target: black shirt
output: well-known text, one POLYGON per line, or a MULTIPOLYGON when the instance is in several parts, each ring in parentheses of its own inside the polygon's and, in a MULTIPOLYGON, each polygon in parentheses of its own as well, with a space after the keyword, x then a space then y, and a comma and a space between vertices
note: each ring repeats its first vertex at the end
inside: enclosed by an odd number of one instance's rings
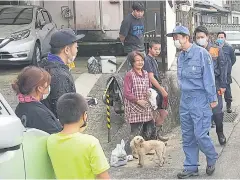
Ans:
POLYGON ((125 39, 124 46, 129 49, 129 53, 130 52, 134 50, 137 50, 141 52, 144 51, 144 20, 143 18, 139 19, 135 18, 132 14, 128 14, 125 19, 122 21, 120 29, 120 34, 125 37, 125 39))
POLYGON ((59 132, 62 130, 62 126, 60 122, 59 121, 49 109, 44 105, 42 103, 33 101, 34 102, 24 103, 19 103, 16 108, 15 112, 16 114, 21 120, 24 126, 28 128, 35 128, 46 132, 50 134, 59 132))
POLYGON ((69 67, 66 65, 58 61, 48 61, 48 59, 44 59, 41 66, 50 73, 51 77, 51 82, 50 86, 51 88, 50 93, 47 98, 41 102, 50 109, 54 114, 57 118, 57 112, 56 107, 57 101, 63 94, 68 93, 74 92, 75 94, 76 90, 74 80, 69 70, 69 67))

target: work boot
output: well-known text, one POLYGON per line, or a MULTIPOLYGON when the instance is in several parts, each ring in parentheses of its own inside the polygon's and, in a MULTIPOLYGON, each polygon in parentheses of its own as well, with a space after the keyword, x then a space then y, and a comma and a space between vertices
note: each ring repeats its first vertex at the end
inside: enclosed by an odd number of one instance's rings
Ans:
POLYGON ((214 121, 216 125, 216 132, 218 136, 218 138, 220 145, 225 145, 226 143, 226 138, 223 132, 223 117, 224 113, 217 113, 219 114, 214 114, 213 117, 214 121))
POLYGON ((194 171, 184 170, 182 172, 177 174, 178 179, 184 179, 195 176, 199 176, 198 171, 199 170, 194 171))
POLYGON ((228 102, 226 103, 227 113, 232 113, 231 104, 231 102, 228 102))
POLYGON ((218 134, 217 132, 218 138, 218 142, 219 140, 220 145, 225 145, 226 143, 226 138, 223 132, 219 132, 218 134))
POLYGON ((211 166, 207 166, 206 170, 206 174, 210 176, 214 173, 215 169, 215 164, 211 166))

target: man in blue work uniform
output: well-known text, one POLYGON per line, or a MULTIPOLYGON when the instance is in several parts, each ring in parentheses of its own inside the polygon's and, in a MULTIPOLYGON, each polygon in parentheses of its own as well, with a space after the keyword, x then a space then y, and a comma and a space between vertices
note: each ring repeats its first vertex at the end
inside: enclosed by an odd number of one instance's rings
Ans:
POLYGON ((236 56, 234 50, 230 44, 226 43, 226 33, 224 32, 218 32, 217 37, 216 43, 221 47, 228 62, 227 79, 227 83, 226 90, 224 94, 224 98, 226 103, 227 111, 229 113, 233 112, 232 111, 231 107, 232 99, 231 87, 232 79, 231 74, 232 70, 232 66, 235 64, 236 60, 236 56))
POLYGON ((205 48, 210 54, 212 58, 214 67, 215 80, 217 93, 218 100, 218 104, 216 108, 213 109, 213 114, 212 118, 214 121, 216 125, 216 132, 218 136, 219 143, 222 145, 226 145, 226 139, 223 130, 223 119, 224 115, 223 110, 223 100, 222 96, 224 93, 226 89, 227 83, 227 66, 228 64, 224 54, 221 48, 214 44, 210 42, 209 41, 209 33, 206 27, 202 26, 198 26, 195 30, 194 33, 195 38, 196 36, 196 43, 201 46, 205 48))
POLYGON ((177 67, 178 79, 181 92, 180 107, 180 119, 182 134, 183 148, 185 155, 184 170, 176 176, 180 179, 187 178, 193 176, 198 176, 199 148, 206 156, 207 162, 206 173, 211 176, 215 170, 215 165, 218 155, 211 139, 208 135, 211 125, 212 108, 217 107, 217 99, 213 66, 212 59, 208 52, 203 48, 195 44, 190 43, 190 34, 188 29, 183 26, 177 26, 172 33, 167 34, 168 37, 173 37, 175 47, 181 50, 180 54, 177 61, 177 67))

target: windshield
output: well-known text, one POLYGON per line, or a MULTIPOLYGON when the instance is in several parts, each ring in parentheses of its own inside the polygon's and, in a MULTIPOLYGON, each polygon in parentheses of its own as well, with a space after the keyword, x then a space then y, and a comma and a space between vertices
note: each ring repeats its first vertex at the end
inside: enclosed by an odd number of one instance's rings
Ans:
POLYGON ((12 7, 2 7, 4 8, 0 8, 0 25, 17 25, 30 24, 32 22, 33 14, 33 10, 32 8, 28 8, 12 7))
POLYGON ((236 40, 234 41, 240 40, 240 32, 234 32, 230 33, 226 33, 226 39, 229 40, 236 40))

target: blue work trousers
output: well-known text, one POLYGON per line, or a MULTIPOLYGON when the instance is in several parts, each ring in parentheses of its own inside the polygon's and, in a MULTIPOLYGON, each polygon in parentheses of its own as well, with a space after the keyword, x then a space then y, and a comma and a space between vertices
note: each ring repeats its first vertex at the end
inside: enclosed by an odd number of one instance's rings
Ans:
POLYGON ((210 105, 207 100, 206 92, 198 92, 182 92, 180 104, 180 123, 181 123, 183 150, 185 154, 184 169, 191 171, 194 171, 198 169, 199 155, 199 149, 205 154, 208 166, 214 165, 217 159, 218 155, 216 151, 213 143, 208 133, 211 127, 211 121, 212 111, 210 105))

